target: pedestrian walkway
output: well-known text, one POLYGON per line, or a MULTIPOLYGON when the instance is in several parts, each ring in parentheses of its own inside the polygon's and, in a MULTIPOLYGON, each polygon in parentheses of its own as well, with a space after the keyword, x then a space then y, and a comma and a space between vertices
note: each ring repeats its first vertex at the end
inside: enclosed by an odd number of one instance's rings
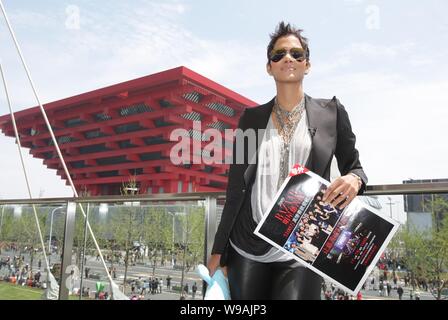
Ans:
MULTIPOLYGON (((161 292, 163 293, 155 294, 153 295, 149 294, 145 296, 145 299, 154 300, 179 300, 180 298, 180 293, 178 292, 161 292)), ((202 300, 202 294, 199 290, 196 294, 194 301, 195 300, 202 300)), ((188 294, 188 296, 184 296, 187 298, 184 300, 193 300, 191 294, 188 294)))

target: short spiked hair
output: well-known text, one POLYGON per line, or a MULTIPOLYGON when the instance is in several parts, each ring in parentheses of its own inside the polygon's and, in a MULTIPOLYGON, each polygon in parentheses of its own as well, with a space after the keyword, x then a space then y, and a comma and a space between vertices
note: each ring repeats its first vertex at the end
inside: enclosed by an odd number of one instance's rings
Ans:
POLYGON ((308 43, 308 39, 303 36, 302 35, 303 30, 297 28, 289 23, 286 24, 283 20, 277 26, 274 33, 270 35, 271 40, 270 41, 267 48, 267 53, 268 65, 270 62, 270 57, 271 53, 274 48, 275 44, 279 38, 291 35, 296 36, 299 40, 303 48, 306 52, 306 60, 309 61, 310 56, 310 52, 308 43))

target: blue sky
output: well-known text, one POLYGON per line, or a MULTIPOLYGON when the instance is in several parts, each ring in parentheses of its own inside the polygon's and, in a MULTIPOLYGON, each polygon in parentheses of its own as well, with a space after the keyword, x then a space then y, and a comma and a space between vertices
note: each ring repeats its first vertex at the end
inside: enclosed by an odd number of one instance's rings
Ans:
MULTIPOLYGON (((399 183, 408 178, 448 178, 445 162, 448 156, 445 129, 448 116, 448 86, 446 57, 448 53, 448 23, 444 15, 448 10, 448 2, 442 0, 422 1, 373 1, 354 0, 312 1, 181 1, 49 1, 3 0, 43 102, 48 102, 182 65, 202 74, 259 103, 264 103, 275 95, 273 80, 265 72, 265 50, 270 34, 281 19, 302 27, 310 40, 312 71, 305 81, 305 91, 312 96, 329 98, 336 94, 348 111, 357 137, 362 162, 372 184, 399 183)), ((7 74, 15 111, 36 105, 1 16, 0 19, 0 58, 7 74)), ((27 197, 13 139, 0 136, 0 178, 0 197, 7 198, 27 197)), ((47 171, 40 161, 27 157, 27 162, 32 170, 33 193, 47 197, 71 194, 53 171, 47 171)), ((0 115, 8 112, 3 90, 0 94, 0 115)))

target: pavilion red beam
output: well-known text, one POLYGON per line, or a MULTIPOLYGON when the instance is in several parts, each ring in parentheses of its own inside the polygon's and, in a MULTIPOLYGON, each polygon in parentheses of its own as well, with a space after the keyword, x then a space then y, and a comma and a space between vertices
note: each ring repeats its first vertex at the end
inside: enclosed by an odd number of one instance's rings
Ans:
MULTIPOLYGON (((169 158, 171 148, 177 143, 169 140, 172 131, 181 128, 187 130, 192 139, 200 139, 194 131, 193 121, 201 121, 202 132, 210 127, 220 130, 223 137, 222 148, 218 150, 216 155, 222 159, 231 155, 231 149, 226 149, 224 130, 236 128, 239 117, 245 108, 255 106, 256 103, 184 67, 176 68, 75 96, 46 104, 44 106, 77 191, 86 190, 92 195, 109 195, 120 194, 120 187, 132 178, 136 180, 142 193, 164 193, 222 191, 226 190, 228 165, 224 164, 201 164, 174 165, 169 158)), ((67 180, 38 106, 14 113, 23 146, 29 149, 34 158, 42 159, 47 168, 54 169, 61 178, 67 180)), ((6 136, 15 137, 10 115, 0 116, 0 129, 6 136)), ((196 141, 202 148, 210 143, 206 141, 196 141)), ((191 150, 190 159, 194 158, 191 150)))

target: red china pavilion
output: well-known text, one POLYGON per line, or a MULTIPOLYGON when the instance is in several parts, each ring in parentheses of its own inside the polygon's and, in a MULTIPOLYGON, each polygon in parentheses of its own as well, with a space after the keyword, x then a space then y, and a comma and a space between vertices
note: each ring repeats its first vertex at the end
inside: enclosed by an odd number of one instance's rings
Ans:
MULTIPOLYGON (((223 131, 236 128, 240 114, 247 107, 254 107, 256 103, 184 67, 180 67, 165 71, 46 104, 44 106, 77 191, 87 190, 91 196, 119 194, 123 184, 135 177, 141 193, 169 193, 215 191, 224 191, 227 184, 228 164, 204 164, 174 165, 170 159, 170 150, 178 141, 170 141, 170 134, 174 129, 185 128, 192 138, 201 140, 201 134, 194 130, 192 121, 201 121, 202 130, 213 128, 223 131)), ((33 157, 43 159, 43 163, 50 169, 55 169, 62 180, 66 177, 41 113, 39 107, 35 107, 15 113, 22 146, 28 148, 33 157)), ((15 137, 10 115, 0 116, 0 129, 6 136, 15 137)), ((228 155, 231 150, 224 148, 223 142, 223 152, 228 155)), ((203 147, 211 142, 201 141, 203 147)))

